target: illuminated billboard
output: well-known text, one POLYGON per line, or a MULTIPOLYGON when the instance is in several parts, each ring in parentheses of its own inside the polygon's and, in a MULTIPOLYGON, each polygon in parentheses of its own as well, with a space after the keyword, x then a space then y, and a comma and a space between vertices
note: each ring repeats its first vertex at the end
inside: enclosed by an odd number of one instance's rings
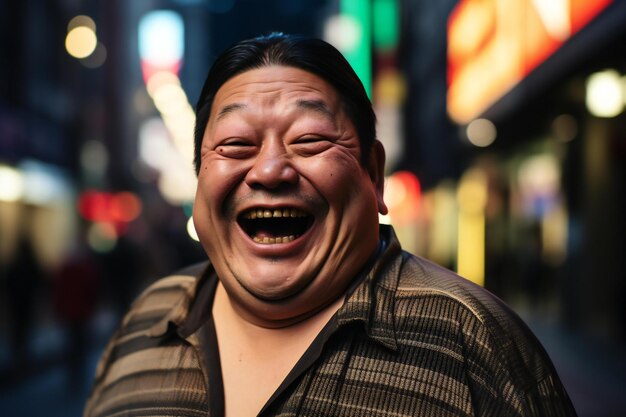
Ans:
POLYGON ((447 104, 449 116, 457 123, 465 124, 478 116, 509 91, 534 69, 543 62, 610 4, 613 0, 460 0, 448 19, 448 87, 447 104))

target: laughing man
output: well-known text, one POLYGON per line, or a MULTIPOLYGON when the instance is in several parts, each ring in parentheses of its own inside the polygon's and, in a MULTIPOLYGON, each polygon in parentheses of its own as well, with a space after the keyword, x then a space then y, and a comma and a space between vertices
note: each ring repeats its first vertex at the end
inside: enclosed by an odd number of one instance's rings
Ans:
POLYGON ((576 415, 546 353, 522 322, 496 297, 453 273, 402 250, 391 227, 378 224, 378 214, 388 212, 383 199, 384 150, 375 133, 375 115, 359 78, 336 49, 320 40, 274 34, 237 43, 218 58, 209 73, 197 106, 195 163, 199 183, 192 217, 209 261, 159 281, 139 296, 103 355, 84 416, 345 416, 567 416, 576 415))

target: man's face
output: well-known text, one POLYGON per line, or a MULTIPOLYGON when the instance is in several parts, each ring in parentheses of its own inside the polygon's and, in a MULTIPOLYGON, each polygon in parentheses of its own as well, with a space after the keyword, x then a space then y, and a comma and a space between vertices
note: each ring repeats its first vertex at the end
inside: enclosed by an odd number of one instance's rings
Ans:
POLYGON ((347 116, 338 95, 330 84, 313 74, 293 67, 271 66, 247 71, 230 79, 217 91, 203 139, 198 186, 193 215, 198 235, 233 305, 250 320, 265 326, 286 325, 315 313, 341 295, 355 275, 373 253, 378 243, 378 211, 387 212, 382 197, 384 153, 379 142, 372 148, 370 162, 364 167, 361 163, 361 150, 355 127, 347 116))

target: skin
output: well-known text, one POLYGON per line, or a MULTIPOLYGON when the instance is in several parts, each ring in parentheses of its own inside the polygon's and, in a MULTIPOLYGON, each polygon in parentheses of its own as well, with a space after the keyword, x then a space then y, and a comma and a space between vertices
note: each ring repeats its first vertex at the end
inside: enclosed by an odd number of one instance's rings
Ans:
POLYGON ((384 151, 379 141, 374 144, 369 162, 364 167, 360 162, 360 147, 356 129, 344 111, 339 97, 331 85, 313 74, 293 67, 267 66, 242 73, 229 80, 217 91, 203 139, 198 186, 193 215, 195 226, 202 244, 213 264, 223 287, 217 292, 228 296, 227 305, 242 319, 261 328, 283 328, 306 320, 338 300, 359 270, 378 246, 378 213, 388 212, 383 200, 384 151), (238 224, 237 217, 249 210, 258 209, 296 209, 314 216, 313 225, 305 234, 287 243, 266 244, 255 242, 238 224))

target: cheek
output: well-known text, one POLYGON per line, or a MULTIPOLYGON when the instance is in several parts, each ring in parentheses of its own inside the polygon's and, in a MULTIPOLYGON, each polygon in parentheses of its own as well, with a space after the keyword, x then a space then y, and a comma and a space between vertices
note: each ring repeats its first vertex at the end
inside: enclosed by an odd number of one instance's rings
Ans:
POLYGON ((245 176, 246 169, 246 164, 241 161, 216 158, 210 159, 208 159, 205 163, 204 161, 199 174, 198 181, 196 204, 202 204, 208 207, 209 210, 213 210, 222 205, 227 197, 242 181, 245 176))
POLYGON ((306 165, 306 176, 313 182, 320 193, 332 204, 347 204, 352 201, 359 199, 361 194, 368 191, 362 187, 368 187, 367 175, 356 159, 352 156, 343 152, 333 152, 326 155, 313 163, 306 165))

